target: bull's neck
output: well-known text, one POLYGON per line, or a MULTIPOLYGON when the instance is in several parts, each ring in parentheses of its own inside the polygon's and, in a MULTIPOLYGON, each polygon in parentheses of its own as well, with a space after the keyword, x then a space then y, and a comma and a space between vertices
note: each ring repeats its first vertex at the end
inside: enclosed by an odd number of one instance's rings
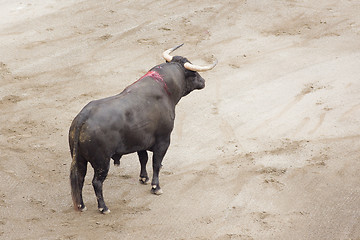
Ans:
POLYGON ((137 81, 139 81, 146 77, 150 77, 154 79, 156 81, 161 85, 162 85, 163 89, 164 89, 168 96, 171 96, 171 94, 166 82, 164 81, 163 76, 158 73, 159 72, 154 71, 150 71, 148 72, 137 81))
POLYGON ((164 86, 164 88, 167 92, 169 97, 175 105, 179 102, 184 93, 185 89, 185 77, 184 73, 180 67, 175 64, 166 63, 158 66, 152 69, 152 71, 156 71, 161 77, 161 81, 163 82, 164 86))

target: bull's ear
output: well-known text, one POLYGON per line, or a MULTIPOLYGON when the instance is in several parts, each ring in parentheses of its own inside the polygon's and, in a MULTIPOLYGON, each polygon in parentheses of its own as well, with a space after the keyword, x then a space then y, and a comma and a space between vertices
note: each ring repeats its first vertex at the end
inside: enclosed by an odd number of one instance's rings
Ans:
POLYGON ((195 71, 190 71, 192 70, 185 69, 185 76, 186 78, 191 77, 195 77, 196 73, 195 71))

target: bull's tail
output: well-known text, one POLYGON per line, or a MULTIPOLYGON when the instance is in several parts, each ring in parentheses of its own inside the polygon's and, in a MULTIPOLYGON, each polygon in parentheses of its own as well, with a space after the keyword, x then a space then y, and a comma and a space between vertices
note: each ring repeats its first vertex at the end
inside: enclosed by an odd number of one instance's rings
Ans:
POLYGON ((75 210, 85 210, 83 204, 81 190, 82 192, 82 187, 79 185, 83 184, 80 181, 78 167, 78 148, 79 134, 80 130, 77 126, 74 130, 75 132, 73 140, 72 161, 70 171, 70 178, 71 190, 72 198, 75 210))
POLYGON ((75 210, 79 210, 81 207, 81 195, 79 184, 79 180, 76 161, 76 156, 73 156, 73 160, 71 165, 70 176, 71 190, 72 198, 75 210))

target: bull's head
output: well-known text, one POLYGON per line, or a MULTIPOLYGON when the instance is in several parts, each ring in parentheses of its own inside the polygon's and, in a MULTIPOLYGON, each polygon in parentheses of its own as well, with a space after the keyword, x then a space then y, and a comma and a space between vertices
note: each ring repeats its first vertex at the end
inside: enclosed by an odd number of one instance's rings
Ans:
POLYGON ((205 87, 205 80, 200 76, 199 72, 207 71, 213 69, 216 65, 218 61, 216 59, 211 65, 203 66, 196 65, 192 64, 189 60, 183 57, 179 56, 172 56, 169 54, 184 45, 182 43, 181 45, 171 48, 163 52, 163 58, 168 62, 176 62, 181 64, 185 69, 185 77, 186 85, 185 90, 183 96, 185 96, 195 89, 201 89, 205 87))

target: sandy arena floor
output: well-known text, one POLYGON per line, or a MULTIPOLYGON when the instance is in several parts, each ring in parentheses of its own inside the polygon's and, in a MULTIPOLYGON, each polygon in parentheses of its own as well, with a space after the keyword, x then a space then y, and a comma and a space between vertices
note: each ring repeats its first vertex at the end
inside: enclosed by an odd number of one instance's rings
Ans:
MULTIPOLYGON (((360 2, 355 0, 322 0, 318 1, 272 0, 179 1, 169 0, 147 1, 84 0, 80 1, 0 0, 0 239, 7 239, 250 239, 360 239, 360 2), (162 51, 183 42, 184 46, 176 52, 197 64, 206 64, 215 56, 220 62, 214 70, 200 74, 207 80, 205 90, 194 91, 177 105, 175 127, 160 177, 164 194, 160 196, 150 195, 150 187, 138 184, 139 164, 135 153, 123 157, 119 168, 112 166, 103 191, 112 214, 100 215, 91 183, 93 171, 89 168, 83 194, 88 211, 81 213, 73 211, 69 182, 70 156, 67 137, 71 121, 85 104, 92 100, 117 94, 154 66, 164 61, 161 56, 162 51)), ((148 169, 152 174, 150 162, 148 169)))

